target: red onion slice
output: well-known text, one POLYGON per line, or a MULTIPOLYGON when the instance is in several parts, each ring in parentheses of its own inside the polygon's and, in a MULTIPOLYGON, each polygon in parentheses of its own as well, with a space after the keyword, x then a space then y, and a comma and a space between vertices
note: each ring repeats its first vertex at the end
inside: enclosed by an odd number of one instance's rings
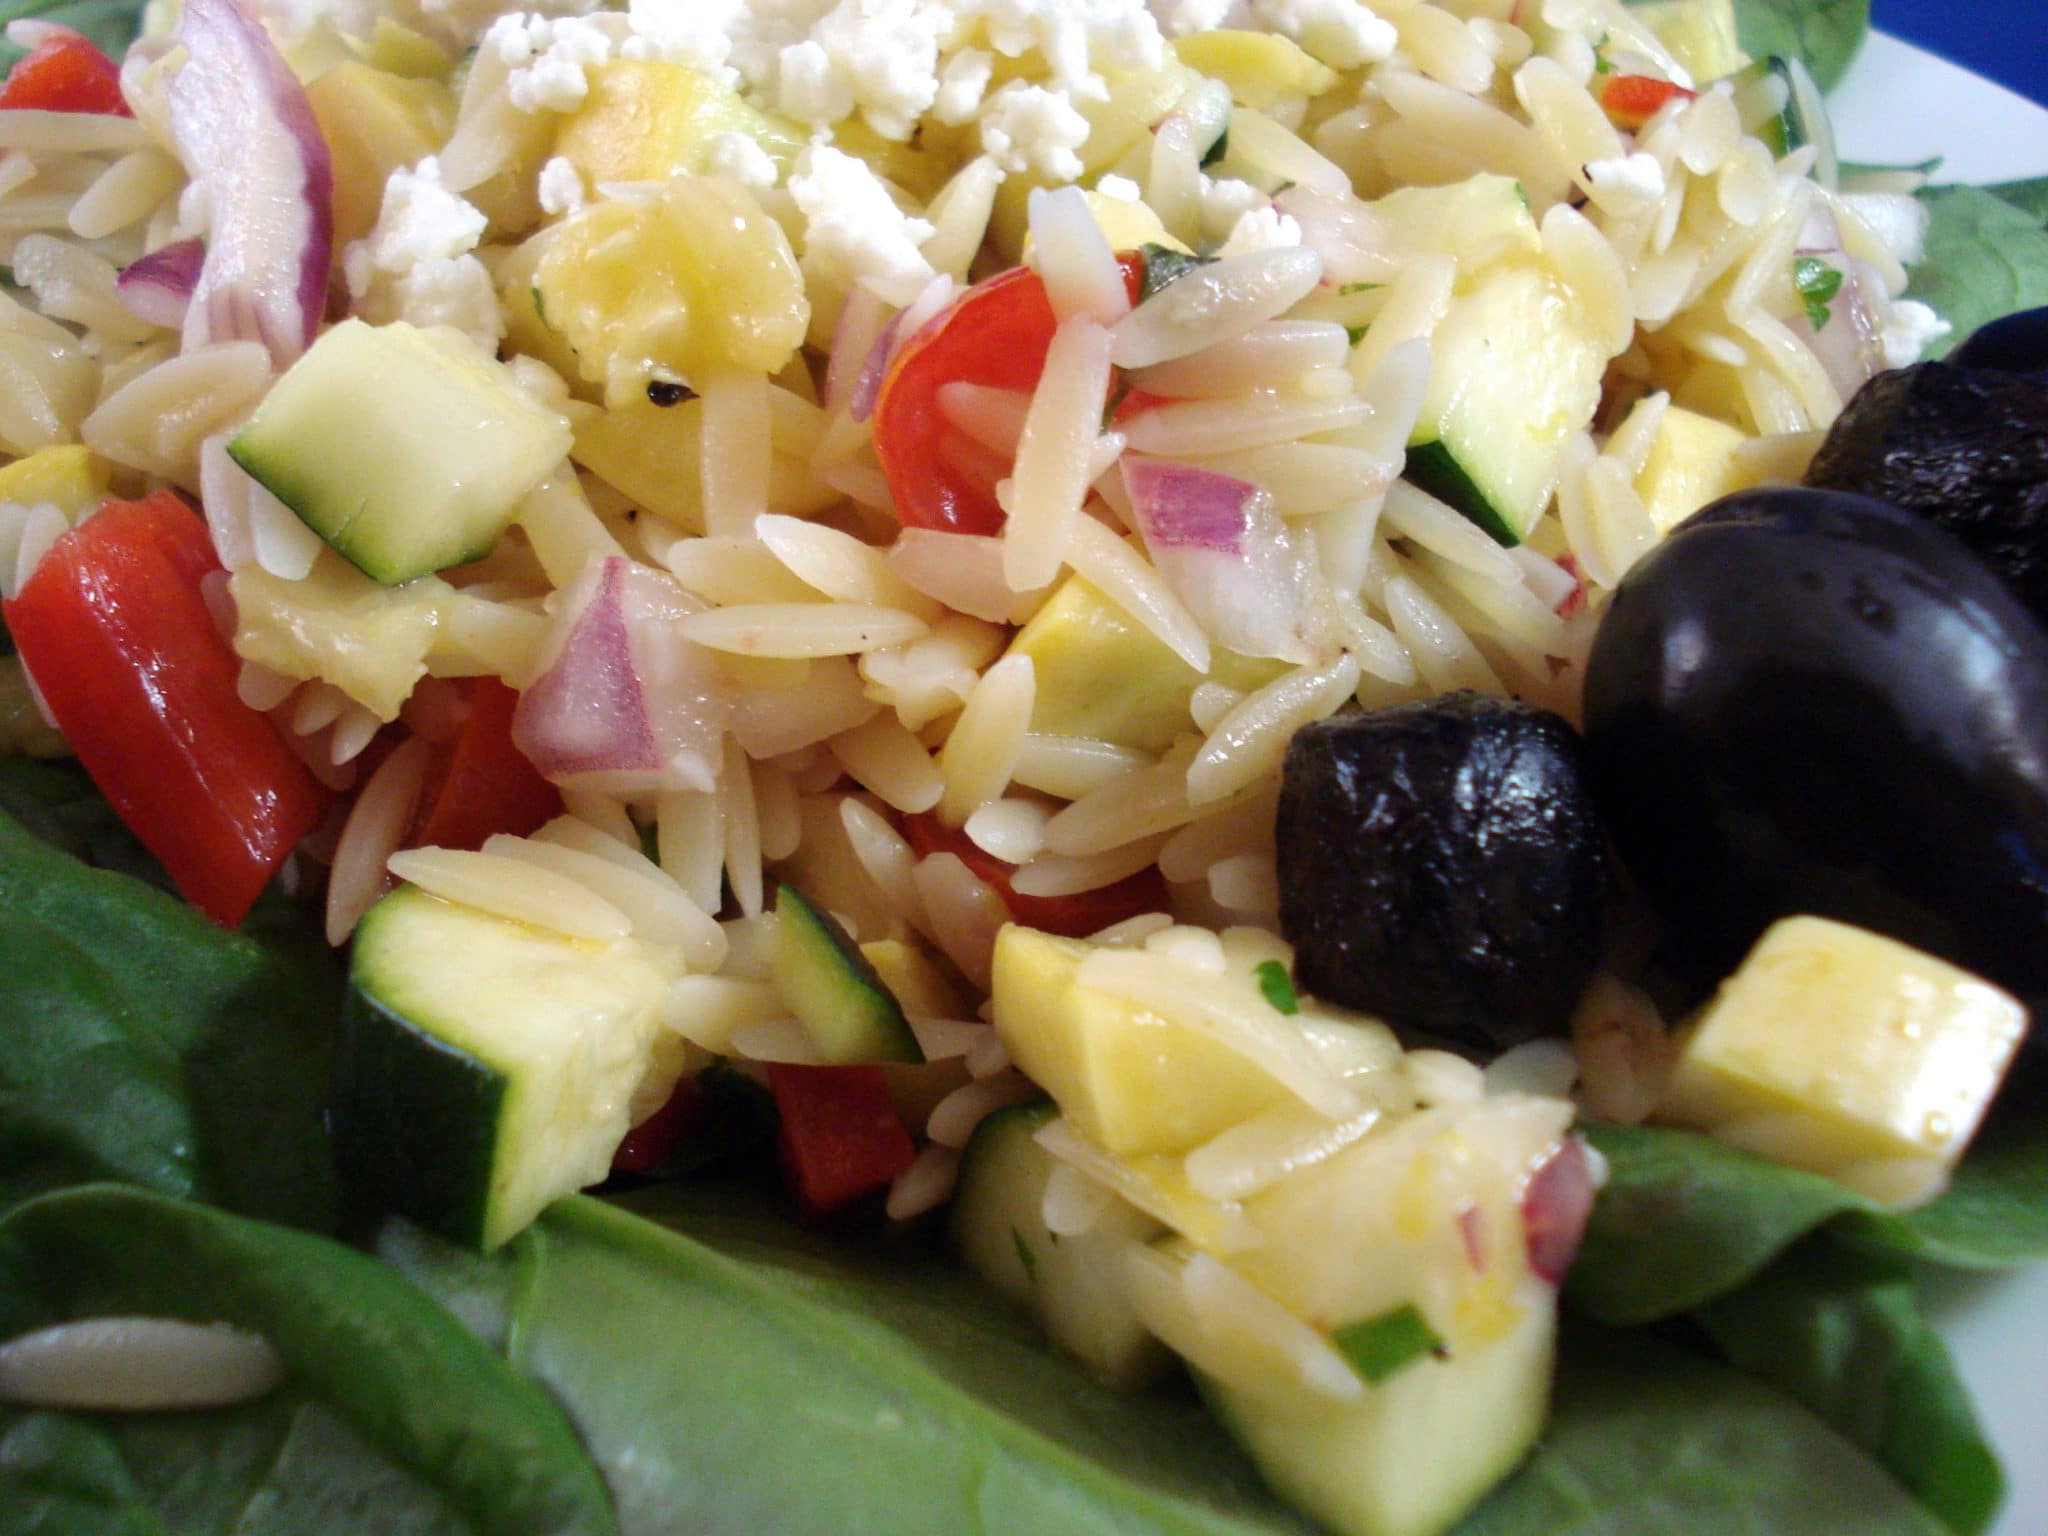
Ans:
POLYGON ((1554 1285, 1562 1282, 1575 1259, 1593 1209, 1596 1193, 1591 1161, 1582 1141, 1573 1136, 1533 1174, 1524 1195, 1522 1209, 1530 1268, 1539 1278, 1554 1285))
POLYGON ((1299 663, 1313 658, 1306 636, 1314 594, 1313 556, 1275 512, 1268 494, 1248 481, 1189 465, 1126 455, 1120 466, 1137 527, 1156 568, 1214 641, 1240 654, 1299 663))
POLYGON ((563 595, 552 660, 522 695, 514 717, 513 740, 544 776, 559 786, 623 795, 714 787, 728 706, 713 665, 696 647, 673 636, 674 621, 701 608, 660 572, 614 557, 592 564, 563 595))
POLYGON ((183 326, 205 259, 205 248, 198 239, 190 239, 171 243, 138 259, 123 270, 116 282, 117 297, 125 308, 148 323, 174 330, 183 326))
POLYGON ((184 344, 188 349, 225 340, 256 340, 266 345, 278 367, 288 367, 312 341, 324 308, 333 244, 330 155, 304 91, 261 24, 229 0, 186 0, 177 36, 189 55, 167 90, 173 141, 192 179, 205 190, 211 226, 205 258, 184 323, 184 344))

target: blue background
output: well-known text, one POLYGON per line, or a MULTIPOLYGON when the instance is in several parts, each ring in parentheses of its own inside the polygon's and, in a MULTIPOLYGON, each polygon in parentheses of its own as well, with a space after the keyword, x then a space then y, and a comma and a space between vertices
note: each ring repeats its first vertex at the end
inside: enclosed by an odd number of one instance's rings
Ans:
POLYGON ((1936 53, 2048 106, 2048 0, 1873 0, 1873 25, 1936 53))

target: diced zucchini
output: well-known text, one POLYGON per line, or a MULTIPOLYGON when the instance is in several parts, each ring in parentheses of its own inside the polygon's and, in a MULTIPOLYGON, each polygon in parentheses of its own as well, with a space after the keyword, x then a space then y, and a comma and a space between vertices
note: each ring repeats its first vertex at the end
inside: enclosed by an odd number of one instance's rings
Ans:
POLYGON ((427 332, 401 322, 375 328, 353 318, 329 330, 279 379, 227 449, 234 460, 363 573, 390 586, 480 557, 498 543, 519 500, 561 462, 571 445, 567 421, 520 391, 504 367, 453 332, 427 332))
POLYGON ((1657 1117, 1696 1128, 1775 1160, 1835 1177, 1887 1203, 1908 1204, 1931 1196, 1965 1149, 2011 1062, 2028 1020, 2024 1006, 1986 981, 1893 940, 1827 919, 1795 916, 1772 926, 1687 1032, 1657 1117))
POLYGON ((1731 77, 1737 109, 1745 131, 1759 138, 1779 157, 1811 144, 1817 153, 1813 174, 1818 183, 1831 190, 1838 184, 1839 162, 1822 92, 1801 60, 1773 56, 1760 60, 1731 77))
POLYGON ((1634 17, 1647 25, 1695 81, 1712 81, 1733 74, 1750 62, 1740 46, 1733 0, 1658 0, 1632 7, 1634 17))
POLYGON ((786 1003, 829 1063, 919 1062, 925 1059, 900 1005, 853 940, 828 912, 810 902, 795 886, 783 883, 777 892, 775 936, 771 965, 772 978, 786 1003))
POLYGON ((1158 1224, 1121 1201, 1114 1201, 1087 1233, 1059 1237, 1047 1228, 1043 1213, 1045 1189, 1057 1163, 1033 1138, 1058 1112, 1050 1102, 1034 1101, 1000 1110, 979 1124, 964 1153, 949 1219, 953 1244, 965 1262, 1008 1300, 1031 1311, 1054 1343, 1112 1386, 1133 1391, 1156 1379, 1169 1357, 1139 1319, 1122 1284, 1120 1269, 1123 1247, 1158 1235, 1158 1224))
POLYGON ((632 939, 606 943, 582 941, 508 921, 401 885, 367 914, 356 932, 332 1115, 337 1164, 353 1195, 467 1245, 494 1249, 522 1229, 553 1199, 603 1179, 628 1126, 630 1102, 652 1058, 665 990, 679 972, 674 961, 632 939))
POLYGON ((1278 34, 1225 28, 1212 28, 1182 36, 1173 42, 1173 53, 1188 67, 1229 87, 1234 103, 1264 111, 1281 104, 1315 96, 1335 87, 1342 77, 1295 42, 1278 34))
POLYGON ((1387 229, 1396 248, 1405 253, 1442 253, 1456 258, 1461 278, 1468 285, 1496 261, 1517 256, 1535 256, 1541 249, 1541 236, 1522 184, 1505 175, 1479 174, 1442 186, 1400 188, 1368 204, 1376 219, 1387 229))
POLYGON ((1559 282, 1539 267, 1518 262, 1492 269, 1471 293, 1459 299, 1433 335, 1430 388, 1408 451, 1407 478, 1459 510, 1505 546, 1518 544, 1538 522, 1554 489, 1561 450, 1572 433, 1590 424, 1598 404, 1605 359, 1559 282))

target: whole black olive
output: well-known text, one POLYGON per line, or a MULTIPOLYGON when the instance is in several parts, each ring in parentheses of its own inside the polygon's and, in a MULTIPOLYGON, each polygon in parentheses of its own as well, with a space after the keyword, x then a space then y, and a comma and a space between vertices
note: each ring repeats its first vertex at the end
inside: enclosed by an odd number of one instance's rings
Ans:
POLYGON ((1463 693, 1431 701, 1327 720, 1299 731, 1286 756, 1276 832, 1282 929, 1294 944, 1300 983, 1320 997, 1473 1045, 1498 1049, 1563 1029, 1596 961, 1605 889, 1604 839, 1580 772, 1580 740, 1561 717, 1523 704, 1463 693))
POLYGON ((1789 489, 1737 493, 1695 514, 1630 571, 1603 617, 1586 671, 1585 728, 1590 781, 1617 849, 1661 917, 1671 957, 1703 985, 1724 976, 1772 919, 1797 912, 1827 916, 1871 928, 1947 958, 2014 991, 2035 1009, 2048 1000, 2048 634, 1987 567, 1926 519, 1862 496, 1789 489))
POLYGON ((1951 366, 2028 373, 2048 372, 2048 306, 2012 314, 1984 324, 1945 359, 1951 366))

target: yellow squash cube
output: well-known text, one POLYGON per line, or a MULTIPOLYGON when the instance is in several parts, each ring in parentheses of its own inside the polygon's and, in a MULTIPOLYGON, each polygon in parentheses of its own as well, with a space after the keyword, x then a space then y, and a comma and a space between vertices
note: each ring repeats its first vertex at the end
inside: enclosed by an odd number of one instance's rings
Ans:
POLYGON ((2014 998, 1965 971, 1885 937, 1821 918, 1794 916, 1772 926, 1687 1032, 1657 1118, 1701 1130, 1784 1163, 1831 1176, 1887 1204, 1909 1205, 1932 1197, 1969 1143, 2028 1026, 2026 1011, 2014 998))
POLYGON ((1637 477, 1634 485, 1659 533, 1666 533, 1695 512, 1736 488, 1735 452, 1750 438, 1730 424, 1674 405, 1667 409, 1658 427, 1642 472, 1637 477))
POLYGON ((1263 111, 1293 100, 1316 96, 1337 86, 1341 77, 1290 39, 1273 34, 1216 27, 1177 38, 1172 49, 1180 61, 1201 74, 1226 83, 1235 103, 1263 111))
POLYGON ((325 71, 306 88, 321 133, 333 151, 334 178, 331 197, 337 246, 363 237, 374 227, 380 213, 386 181, 394 170, 411 165, 441 149, 452 129, 456 102, 446 85, 435 79, 406 77, 351 59, 325 71))
POLYGON ((0 468, 0 502, 30 506, 52 504, 75 520, 96 509, 109 495, 109 466, 82 445, 60 445, 41 449, 0 468))

